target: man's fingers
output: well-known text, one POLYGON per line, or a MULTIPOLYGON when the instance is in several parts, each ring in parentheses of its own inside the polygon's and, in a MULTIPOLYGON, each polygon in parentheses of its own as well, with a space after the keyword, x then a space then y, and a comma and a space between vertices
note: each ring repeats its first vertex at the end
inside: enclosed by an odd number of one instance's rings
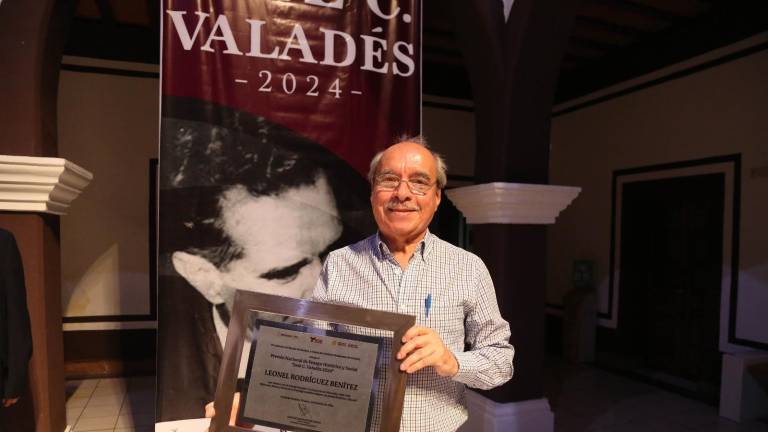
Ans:
POLYGON ((234 396, 230 418, 230 425, 235 425, 236 423, 237 417, 237 413, 239 409, 240 397, 240 392, 236 392, 234 396))
POLYGON ((215 411, 214 404, 215 403, 211 402, 205 405, 205 418, 213 418, 215 415, 215 411))
POLYGON ((423 347, 428 344, 429 340, 428 336, 416 336, 403 345, 399 351, 397 355, 397 359, 401 360, 407 357, 411 352, 415 350, 423 347))
MULTIPOLYGON (((233 401, 231 413, 230 418, 230 425, 234 425, 239 407, 240 399, 240 393, 236 392, 233 397, 233 401)), ((205 418, 213 418, 215 415, 215 411, 214 402, 211 402, 205 405, 205 418)))
POLYGON ((425 367, 430 365, 427 361, 427 359, 422 359, 415 363, 406 370, 406 373, 410 373, 408 374, 414 373, 420 370, 425 367))
POLYGON ((403 361, 400 367, 400 370, 412 373, 426 366, 428 366, 434 363, 434 359, 430 359, 436 353, 436 348, 433 346, 427 346, 412 353, 403 361), (416 367, 417 365, 421 366, 416 367))
POLYGON ((407 330, 402 339, 402 342, 405 343, 417 336, 428 333, 432 329, 416 325, 407 330))
POLYGON ((451 358, 445 360, 445 353, 449 352, 439 335, 432 328, 417 326, 412 326, 405 334, 403 338, 403 345, 397 354, 396 358, 403 361, 400 366, 400 370, 409 373, 413 373, 425 367, 433 366, 439 375, 446 376, 455 374, 454 367, 453 355, 450 353, 451 358))

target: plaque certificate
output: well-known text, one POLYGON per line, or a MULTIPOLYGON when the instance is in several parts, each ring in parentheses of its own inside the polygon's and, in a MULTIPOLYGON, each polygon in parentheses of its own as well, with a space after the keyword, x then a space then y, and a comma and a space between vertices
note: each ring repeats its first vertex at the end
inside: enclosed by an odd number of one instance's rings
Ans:
POLYGON ((380 432, 398 432, 407 376, 399 370, 399 362, 393 355, 400 349, 405 331, 413 325, 416 317, 343 305, 321 303, 253 292, 237 291, 216 392, 215 413, 210 425, 211 432, 237 432, 251 430, 260 426, 296 432, 368 432, 377 424, 380 432), (374 404, 381 404, 381 418, 373 422, 374 404), (379 380, 379 371, 387 379, 379 380))
POLYGON ((358 431, 369 431, 372 401, 375 395, 374 378, 380 343, 378 338, 326 331, 319 329, 258 320, 249 358, 246 380, 247 386, 240 406, 242 418, 257 424, 295 431, 339 432, 343 430, 358 431))

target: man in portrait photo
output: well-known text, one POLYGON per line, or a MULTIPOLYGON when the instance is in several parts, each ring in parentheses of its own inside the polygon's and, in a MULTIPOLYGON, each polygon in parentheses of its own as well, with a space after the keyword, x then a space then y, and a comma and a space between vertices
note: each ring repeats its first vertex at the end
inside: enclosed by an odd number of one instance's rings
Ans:
POLYGON ((367 193, 364 179, 327 150, 301 136, 266 119, 196 100, 169 98, 164 101, 163 144, 160 166, 161 205, 158 316, 158 397, 157 422, 203 417, 205 404, 213 399, 236 288, 298 298, 309 298, 322 266, 322 261, 330 250, 362 237, 361 233, 372 226, 367 204, 367 193))

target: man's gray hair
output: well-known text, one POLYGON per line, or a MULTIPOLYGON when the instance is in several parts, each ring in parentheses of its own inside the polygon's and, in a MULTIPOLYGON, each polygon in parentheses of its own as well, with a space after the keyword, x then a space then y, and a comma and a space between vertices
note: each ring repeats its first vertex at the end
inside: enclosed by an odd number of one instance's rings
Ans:
MULTIPOLYGON (((407 142, 418 144, 422 146, 429 151, 434 158, 436 163, 437 176, 436 181, 436 185, 438 189, 444 189, 447 183, 447 166, 442 155, 432 150, 429 146, 425 137, 421 135, 412 136, 408 135, 402 135, 395 140, 392 145, 407 142)), ((368 174, 368 179, 373 186, 382 156, 387 149, 380 151, 372 158, 368 174)))

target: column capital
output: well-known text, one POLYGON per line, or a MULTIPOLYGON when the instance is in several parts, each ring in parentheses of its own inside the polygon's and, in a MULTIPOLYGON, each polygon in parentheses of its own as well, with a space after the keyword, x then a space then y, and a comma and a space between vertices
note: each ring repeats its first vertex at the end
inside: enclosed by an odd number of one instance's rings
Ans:
POLYGON ((0 155, 0 210, 11 211, 50 213, 63 216, 68 210, 72 201, 77 198, 93 178, 93 174, 72 162, 61 158, 0 155))
POLYGON ((494 182, 451 189, 444 191, 454 205, 465 215, 468 224, 554 224, 557 217, 577 196, 581 192, 581 187, 516 183, 494 182))

